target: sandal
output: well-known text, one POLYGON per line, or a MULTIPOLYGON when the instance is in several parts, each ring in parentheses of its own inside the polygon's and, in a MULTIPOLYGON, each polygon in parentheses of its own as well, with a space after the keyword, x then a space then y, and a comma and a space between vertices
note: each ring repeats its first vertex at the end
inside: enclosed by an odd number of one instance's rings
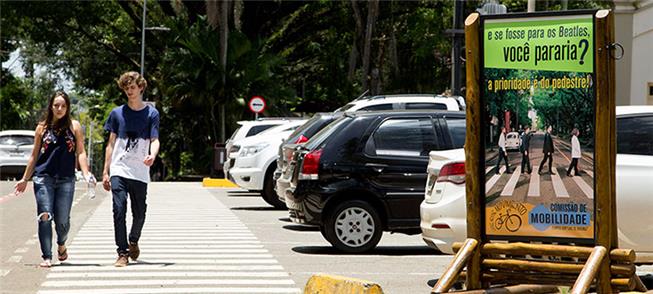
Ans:
POLYGON ((67 249, 65 246, 63 252, 61 252, 58 250, 57 249, 58 256, 58 260, 60 261, 64 261, 68 258, 67 249))
POLYGON ((44 268, 50 268, 52 266, 51 261, 50 259, 43 259, 43 260, 39 265, 39 267, 44 268))

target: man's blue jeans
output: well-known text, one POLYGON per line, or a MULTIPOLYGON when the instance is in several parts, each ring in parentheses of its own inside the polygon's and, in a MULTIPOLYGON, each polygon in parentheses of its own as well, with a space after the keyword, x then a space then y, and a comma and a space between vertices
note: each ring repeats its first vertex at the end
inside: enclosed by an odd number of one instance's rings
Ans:
POLYGON ((67 239, 70 226, 70 214, 74 193, 75 184, 74 177, 66 177, 34 176, 33 181, 37 207, 38 229, 38 233, 42 255, 43 259, 52 259, 52 220, 54 220, 57 237, 57 245, 64 245, 67 239))
POLYGON ((146 212, 146 206, 147 184, 143 182, 116 176, 110 178, 113 200, 114 235, 118 253, 123 254, 128 253, 128 242, 138 242, 144 224, 146 212), (133 220, 129 238, 127 238, 126 227, 127 195, 129 195, 133 220))

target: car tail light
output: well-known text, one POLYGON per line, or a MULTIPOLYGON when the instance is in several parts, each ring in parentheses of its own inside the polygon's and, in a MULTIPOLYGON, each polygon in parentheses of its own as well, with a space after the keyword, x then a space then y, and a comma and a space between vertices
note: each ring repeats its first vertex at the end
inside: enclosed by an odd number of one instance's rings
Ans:
POLYGON ((464 162, 456 162, 454 163, 450 163, 443 166, 440 170, 438 177, 436 181, 439 182, 450 182, 456 184, 461 184, 465 183, 465 166, 464 162))
POLYGON ((304 156, 302 167, 300 174, 300 179, 309 179, 314 180, 318 179, 318 173, 320 158, 322 153, 322 149, 318 149, 320 150, 315 150, 310 152, 304 156))
POLYGON ((299 135, 301 136, 296 140, 295 144, 299 144, 304 143, 308 141, 308 138, 303 135, 299 135))

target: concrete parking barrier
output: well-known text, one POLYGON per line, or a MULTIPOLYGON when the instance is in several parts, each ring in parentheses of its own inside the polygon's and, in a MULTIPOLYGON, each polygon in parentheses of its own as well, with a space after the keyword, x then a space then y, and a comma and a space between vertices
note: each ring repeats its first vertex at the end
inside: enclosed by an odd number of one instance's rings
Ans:
POLYGON ((383 294, 381 286, 376 283, 360 279, 324 274, 314 274, 308 281, 304 289, 304 294, 336 294, 340 293, 355 294, 383 294))
POLYGON ((237 185, 226 179, 205 178, 203 178, 203 187, 238 187, 237 185))

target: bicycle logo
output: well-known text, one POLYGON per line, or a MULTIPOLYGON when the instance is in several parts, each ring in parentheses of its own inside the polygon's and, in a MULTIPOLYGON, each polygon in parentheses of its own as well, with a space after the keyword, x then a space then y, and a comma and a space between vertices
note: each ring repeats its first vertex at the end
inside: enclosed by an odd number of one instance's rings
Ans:
POLYGON ((516 213, 511 213, 511 209, 507 209, 505 214, 499 212, 499 216, 494 220, 494 226, 497 231, 501 230, 504 226, 510 232, 516 232, 520 228, 522 224, 522 220, 520 216, 516 213))

